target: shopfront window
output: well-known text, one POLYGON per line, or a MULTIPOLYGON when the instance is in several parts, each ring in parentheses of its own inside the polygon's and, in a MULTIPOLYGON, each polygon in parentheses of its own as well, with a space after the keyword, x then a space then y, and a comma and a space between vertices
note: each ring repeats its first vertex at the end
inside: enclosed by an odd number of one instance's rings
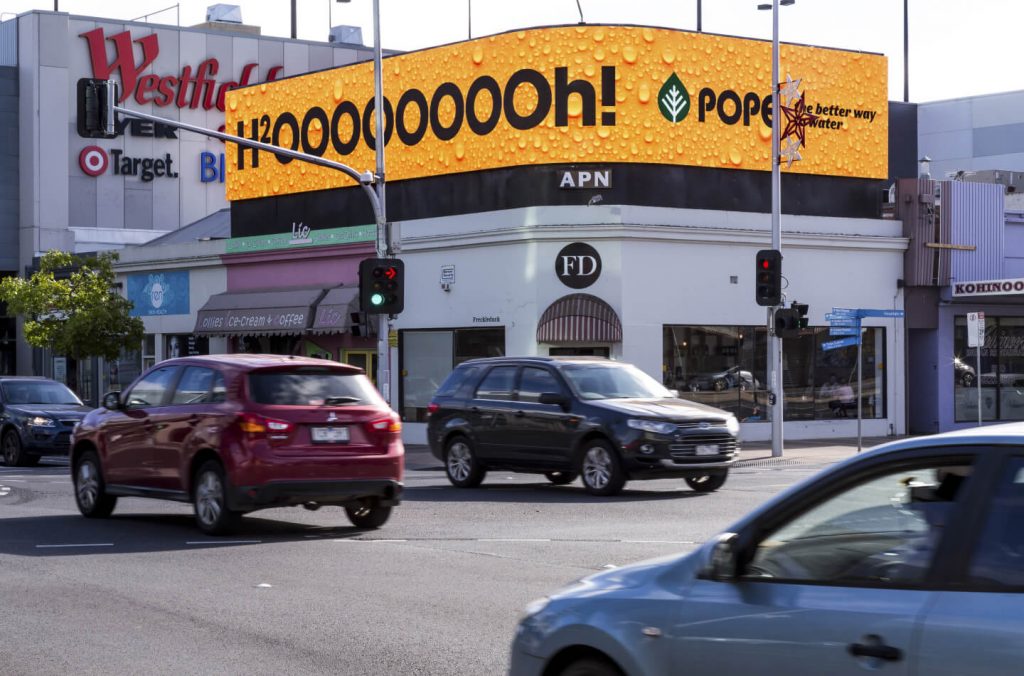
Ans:
MULTIPOLYGON (((743 422, 768 421, 767 332, 764 327, 742 326, 665 326, 663 337, 663 381, 666 387, 678 390, 680 397, 708 404, 734 413, 743 422)), ((786 420, 821 420, 848 417, 855 418, 857 414, 857 347, 826 351, 821 349, 822 344, 832 340, 827 327, 812 327, 803 331, 800 337, 787 339, 783 342, 783 374, 784 414, 786 420)), ((862 340, 862 414, 865 419, 885 417, 885 331, 881 328, 866 328, 862 340)))
POLYGON ((1024 420, 1024 318, 987 317, 985 339, 981 351, 979 368, 977 348, 968 347, 966 316, 957 316, 954 321, 954 353, 951 366, 954 372, 954 393, 955 421, 960 422, 977 422, 980 398, 982 421, 1011 420, 1024 420))
POLYGON ((438 388, 455 366, 470 359, 482 357, 505 356, 505 335, 504 328, 479 329, 467 328, 463 329, 424 330, 402 330, 400 340, 401 381, 400 392, 400 409, 403 420, 410 422, 425 422, 427 418, 427 407, 438 388))

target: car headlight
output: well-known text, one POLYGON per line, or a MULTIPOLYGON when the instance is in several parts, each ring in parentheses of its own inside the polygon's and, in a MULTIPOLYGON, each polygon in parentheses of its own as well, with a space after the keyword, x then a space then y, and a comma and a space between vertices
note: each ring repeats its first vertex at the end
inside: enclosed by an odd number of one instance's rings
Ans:
POLYGON ((673 434, 677 430, 677 426, 673 423, 661 422, 639 419, 627 419, 627 425, 631 428, 653 433, 665 435, 673 434))
POLYGON ((522 620, 533 616, 543 611, 547 607, 550 602, 550 597, 541 597, 527 604, 523 610, 521 617, 522 620))
POLYGON ((740 431, 740 427, 738 419, 735 416, 731 415, 726 419, 726 426, 729 433, 735 436, 738 436, 740 431))
POLYGON ((56 422, 54 419, 42 416, 35 416, 28 419, 28 425, 36 427, 56 427, 56 422))

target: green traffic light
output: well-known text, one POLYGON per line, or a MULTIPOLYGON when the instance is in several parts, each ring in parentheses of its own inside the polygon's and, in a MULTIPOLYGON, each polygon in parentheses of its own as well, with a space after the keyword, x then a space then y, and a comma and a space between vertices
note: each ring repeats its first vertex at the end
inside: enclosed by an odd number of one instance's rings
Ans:
POLYGON ((370 298, 372 305, 377 306, 383 305, 385 302, 385 298, 383 294, 379 293, 373 293, 370 298))

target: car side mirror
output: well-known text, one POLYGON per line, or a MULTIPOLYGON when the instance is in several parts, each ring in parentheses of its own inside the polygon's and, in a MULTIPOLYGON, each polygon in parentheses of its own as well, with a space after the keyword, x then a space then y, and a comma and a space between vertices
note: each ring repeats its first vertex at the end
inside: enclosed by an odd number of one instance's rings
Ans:
POLYGON ((712 580, 723 582, 735 581, 739 576, 739 559, 736 546, 738 537, 736 533, 721 533, 717 538, 710 551, 709 559, 703 575, 712 580))
POLYGON ((568 409, 569 401, 565 395, 558 393, 548 392, 550 393, 541 393, 538 400, 540 404, 557 405, 564 409, 568 409))
POLYGON ((104 395, 102 402, 104 407, 110 410, 118 410, 122 408, 122 403, 118 392, 109 392, 104 395))
POLYGON ((680 394, 678 389, 669 389, 669 392, 673 398, 679 398, 679 394, 680 394))

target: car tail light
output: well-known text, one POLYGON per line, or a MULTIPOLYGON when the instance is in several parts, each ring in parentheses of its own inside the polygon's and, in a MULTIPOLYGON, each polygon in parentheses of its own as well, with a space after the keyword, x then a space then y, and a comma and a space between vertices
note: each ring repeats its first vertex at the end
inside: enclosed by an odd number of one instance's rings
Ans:
POLYGON ((388 416, 390 417, 374 420, 369 422, 368 425, 371 429, 377 432, 388 432, 394 434, 400 433, 402 429, 402 425, 400 419, 394 415, 388 416))
POLYGON ((293 423, 248 413, 241 413, 239 417, 238 424, 241 431, 251 438, 266 436, 270 440, 285 440, 289 438, 295 427, 293 423))
POLYGON ((428 416, 434 413, 439 409, 439 405, 435 402, 430 402, 427 408, 427 412, 428 416))

